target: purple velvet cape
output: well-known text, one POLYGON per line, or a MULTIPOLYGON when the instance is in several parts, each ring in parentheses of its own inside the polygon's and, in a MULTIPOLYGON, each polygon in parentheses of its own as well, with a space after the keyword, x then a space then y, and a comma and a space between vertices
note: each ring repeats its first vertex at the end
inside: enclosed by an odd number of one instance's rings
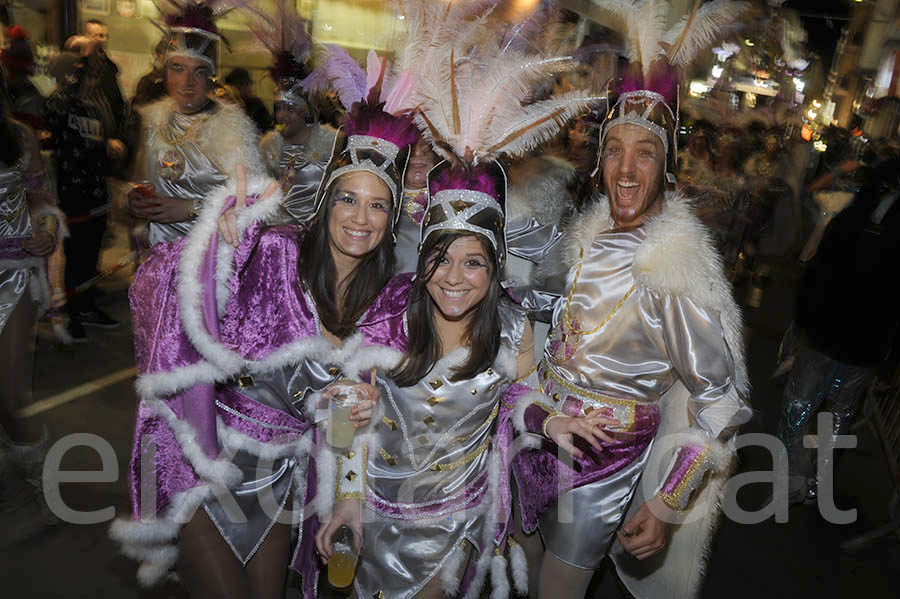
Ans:
MULTIPOLYGON (((193 344, 183 326, 177 290, 179 266, 186 243, 185 238, 155 246, 149 259, 139 268, 129 292, 133 318, 136 361, 139 377, 171 374, 173 392, 160 396, 149 387, 137 384, 143 398, 162 402, 140 401, 130 467, 133 521, 162 518, 178 496, 184 497, 205 484, 223 484, 217 478, 218 469, 199 471, 188 457, 184 443, 199 445, 205 455, 194 460, 214 460, 218 455, 216 416, 224 425, 262 443, 272 443, 271 430, 216 408, 216 400, 264 423, 281 427, 278 444, 297 442, 310 430, 314 450, 322 441, 310 422, 262 405, 233 390, 216 390, 212 383, 239 374, 209 362, 193 344), (156 481, 154 505, 143 507, 141 495, 142 457, 150 443, 155 445, 152 466, 156 481)), ((317 319, 302 290, 297 271, 299 226, 282 226, 267 229, 258 223, 250 227, 233 255, 234 267, 228 286, 230 294, 225 314, 219 322, 216 306, 215 262, 217 239, 213 239, 197 274, 202 287, 204 323, 209 333, 228 349, 252 361, 264 361, 280 349, 317 336, 317 319)), ((391 280, 357 325, 365 346, 389 345, 405 338, 402 319, 411 282, 411 275, 401 275, 391 280)), ((319 521, 314 514, 303 523, 291 568, 303 574, 305 593, 313 593, 318 565, 313 540, 319 521)), ((316 494, 315 457, 310 455, 306 475, 306 496, 300 505, 308 505, 316 494)))

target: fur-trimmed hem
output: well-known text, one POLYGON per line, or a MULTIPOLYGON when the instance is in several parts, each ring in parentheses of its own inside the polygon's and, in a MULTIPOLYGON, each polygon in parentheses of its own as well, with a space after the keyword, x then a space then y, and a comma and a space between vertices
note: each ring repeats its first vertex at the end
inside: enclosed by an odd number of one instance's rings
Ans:
POLYGON ((200 362, 190 365, 179 367, 171 371, 142 374, 138 376, 135 385, 138 396, 142 399, 154 399, 158 397, 171 395, 180 391, 199 384, 207 383, 212 384, 227 381, 232 375, 207 362, 200 362))
POLYGON ((518 398, 511 414, 511 420, 515 429, 519 433, 535 433, 535 431, 529 431, 526 426, 524 420, 525 412, 530 405, 537 402, 552 412, 558 411, 550 399, 546 395, 539 391, 529 391, 518 398))

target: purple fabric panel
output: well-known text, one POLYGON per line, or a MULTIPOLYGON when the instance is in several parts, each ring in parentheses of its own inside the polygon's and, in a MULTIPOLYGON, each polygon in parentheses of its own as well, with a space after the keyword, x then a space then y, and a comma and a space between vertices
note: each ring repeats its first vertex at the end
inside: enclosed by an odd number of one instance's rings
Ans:
POLYGON ((511 464, 513 459, 515 431, 512 420, 514 407, 522 396, 532 391, 531 387, 518 383, 514 383, 505 390, 500 403, 496 431, 493 442, 497 457, 501 466, 496 508, 498 512, 498 529, 495 534, 495 542, 499 544, 501 551, 505 549, 506 539, 512 520, 512 495, 510 478, 511 474, 511 464))
POLYGON ((392 348, 398 351, 405 351, 408 341, 403 322, 408 300, 409 293, 412 286, 412 273, 404 273, 391 279, 367 311, 359 325, 359 329, 367 346, 384 346, 392 348))
POLYGON ((524 422, 527 430, 537 434, 543 434, 543 422, 550 413, 545 409, 538 405, 533 404, 525 409, 524 416, 524 422))
POLYGON ((449 510, 448 514, 474 508, 480 505, 487 487, 488 472, 485 471, 470 483, 459 497, 452 501, 435 500, 432 504, 409 510, 405 510, 397 506, 388 504, 384 499, 373 493, 369 488, 366 493, 368 505, 376 511, 408 520, 414 520, 434 517, 436 513, 449 510))
POLYGON ((198 444, 203 450, 206 455, 212 459, 218 458, 219 452, 216 424, 215 389, 214 385, 204 383, 195 385, 177 394, 174 399, 181 404, 181 418, 188 422, 196 432, 196 439, 198 444))
POLYGON ((274 351, 295 341, 308 338, 316 334, 314 316, 303 296, 297 268, 299 255, 298 240, 299 228, 291 225, 267 228, 258 223, 249 228, 241 245, 235 252, 235 275, 229 283, 232 291, 221 326, 222 337, 226 344, 246 358, 253 360, 260 360, 274 351))
POLYGON ((677 455, 674 460, 674 464, 664 484, 661 489, 662 493, 672 495, 678 486, 688 473, 688 471, 696 458, 703 450, 703 446, 699 445, 688 445, 680 448, 677 455))
MULTIPOLYGON (((132 520, 139 520, 143 507, 141 503, 141 484, 152 484, 156 486, 155 499, 156 503, 154 512, 145 515, 149 517, 162 513, 169 505, 173 496, 196 486, 199 480, 190 465, 184 460, 181 448, 170 428, 163 418, 156 416, 142 403, 138 411, 130 465, 130 490, 133 509, 132 520), (149 472, 141 472, 141 456, 148 451, 155 451, 154 468, 149 472)), ((152 506, 146 506, 149 511, 152 506)))
POLYGON ((307 487, 304 501, 305 509, 304 513, 305 519, 300 525, 300 541, 295 549, 290 568, 301 575, 301 579, 304 597, 315 597, 316 582, 318 578, 321 566, 315 543, 315 537, 321 525, 315 510, 311 505, 317 494, 317 455, 324 455, 318 450, 324 447, 324 439, 317 428, 313 430, 313 450, 309 457, 306 477, 307 487))
POLYGON ((188 339, 181 325, 177 294, 178 263, 186 240, 182 238, 173 242, 156 244, 149 258, 138 268, 129 291, 136 364, 139 374, 167 372, 179 367, 198 363, 201 358, 188 339))
POLYGON ((287 412, 266 406, 247 397, 236 390, 229 388, 224 388, 217 393, 217 399, 222 403, 245 417, 245 419, 227 410, 220 410, 219 415, 226 426, 263 443, 287 443, 297 439, 312 426, 309 422, 298 420, 287 412))
POLYGON ((20 246, 24 238, 13 238, 9 237, 0 239, 0 259, 22 259, 27 257, 30 255, 20 246))
POLYGON ((640 404, 636 406, 634 428, 626 433, 619 433, 613 443, 600 442, 603 451, 598 452, 583 440, 576 437, 574 443, 583 453, 582 457, 573 459, 574 470, 556 458, 557 445, 545 440, 541 449, 530 449, 519 454, 513 461, 513 469, 519 490, 524 531, 531 532, 536 528, 539 517, 557 498, 558 494, 604 478, 618 471, 641 455, 654 438, 660 422, 659 410, 657 404, 640 404), (569 475, 563 480, 571 480, 573 484, 568 488, 559 489, 559 474, 563 470, 569 475))

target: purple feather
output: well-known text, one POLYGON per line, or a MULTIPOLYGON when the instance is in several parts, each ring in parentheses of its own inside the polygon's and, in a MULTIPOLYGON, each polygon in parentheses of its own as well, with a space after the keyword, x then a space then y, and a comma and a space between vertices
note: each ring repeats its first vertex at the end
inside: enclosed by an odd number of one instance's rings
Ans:
POLYGON ((454 167, 440 172, 436 178, 429 182, 430 191, 433 195, 442 190, 455 189, 478 191, 487 194, 495 199, 499 199, 498 184, 491 172, 483 164, 469 169, 454 167))
POLYGON ((173 14, 165 16, 164 21, 168 27, 182 27, 187 28, 200 29, 214 34, 218 34, 218 30, 214 22, 214 15, 212 9, 204 5, 195 5, 186 7, 180 14, 173 14))
POLYGON ((322 64, 300 83, 303 89, 311 94, 331 89, 335 91, 344 107, 348 109, 355 103, 363 100, 366 89, 366 74, 357 62, 341 47, 330 43, 326 48, 326 53, 322 64))
POLYGON ((638 90, 648 90, 656 92, 663 96, 667 104, 673 105, 677 96, 678 74, 675 68, 669 65, 667 60, 661 59, 654 62, 645 77, 639 67, 629 69, 622 78, 620 90, 621 93, 638 90))
POLYGON ((393 116, 385 112, 383 103, 373 106, 359 102, 353 105, 345 117, 344 125, 348 136, 353 135, 365 135, 382 139, 392 142, 401 149, 416 142, 418 131, 410 117, 405 115, 393 116))

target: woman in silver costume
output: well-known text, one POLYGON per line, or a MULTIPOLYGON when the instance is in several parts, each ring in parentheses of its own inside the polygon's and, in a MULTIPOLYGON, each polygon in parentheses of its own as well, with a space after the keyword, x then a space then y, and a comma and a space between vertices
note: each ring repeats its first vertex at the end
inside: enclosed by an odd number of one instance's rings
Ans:
MULTIPOLYGON (((360 91, 318 190, 316 216, 304 228, 292 223, 269 227, 283 207, 274 181, 245 179, 239 166, 236 189, 226 185, 207 197, 199 219, 184 241, 157 244, 151 258, 140 269, 131 290, 141 397, 136 438, 155 438, 158 449, 148 470, 143 449, 137 445, 132 460, 133 521, 116 523, 112 532, 129 553, 142 559, 141 580, 151 584, 177 563, 193 595, 274 597, 282 594, 287 563, 302 574, 305 596, 315 595, 317 561, 304 548, 312 545, 315 522, 305 508, 315 495, 316 406, 306 403, 310 396, 341 377, 354 377, 380 364, 380 350, 366 352, 368 334, 395 335, 380 329, 405 302, 408 279, 390 282, 394 264, 391 230, 396 223, 406 148, 416 137, 410 118, 394 116, 364 102, 366 89, 360 91), (141 468, 157 481, 157 503, 145 507, 141 468), (172 264, 178 264, 178 277, 172 276, 172 264), (291 559, 292 534, 296 548, 291 559)), ((371 402, 357 407, 361 423, 370 418, 371 402)))
POLYGON ((524 311, 513 303, 499 284, 504 256, 503 215, 494 180, 482 166, 470 179, 446 169, 429 184, 433 199, 426 216, 420 257, 404 320, 409 340, 396 368, 378 378, 382 408, 373 431, 362 436, 349 454, 338 455, 335 494, 336 505, 329 523, 317 535, 317 546, 325 562, 333 554, 328 540, 338 527, 348 523, 362 543, 355 584, 358 597, 422 598, 467 591, 467 596, 478 596, 488 565, 495 554, 495 535, 507 523, 497 513, 499 477, 496 424, 502 396, 508 385, 529 371, 534 359, 531 329, 524 311))
POLYGON ((168 27, 168 45, 164 56, 163 77, 168 96, 141 109, 142 131, 134 178, 138 184, 128 195, 129 210, 134 217, 147 220, 147 240, 151 246, 182 237, 191 229, 205 200, 213 189, 230 182, 233 186, 236 165, 243 165, 249 175, 264 175, 265 171, 257 148, 258 136, 254 125, 239 106, 210 99, 212 79, 215 75, 219 34, 214 22, 216 5, 228 3, 211 0, 200 4, 211 5, 211 13, 198 20, 188 7, 175 13, 170 6, 164 13, 168 27))
POLYGON ((20 401, 30 395, 28 354, 36 318, 49 307, 50 296, 46 271, 46 257, 55 249, 58 239, 60 216, 55 200, 48 190, 45 171, 35 135, 29 127, 9 117, 5 77, 0 73, 0 427, 0 432, 15 441, 23 441, 23 432, 19 430, 14 415, 20 401))
POLYGON ((31 395, 31 353, 35 322, 38 316, 50 307, 50 294, 46 270, 46 258, 53 252, 60 236, 61 214, 56 207, 54 197, 49 191, 36 137, 28 126, 9 118, 5 76, 0 72, 0 511, 4 516, 4 537, 6 541, 15 542, 58 520, 49 511, 43 497, 41 479, 45 443, 23 427, 15 413, 31 395))

